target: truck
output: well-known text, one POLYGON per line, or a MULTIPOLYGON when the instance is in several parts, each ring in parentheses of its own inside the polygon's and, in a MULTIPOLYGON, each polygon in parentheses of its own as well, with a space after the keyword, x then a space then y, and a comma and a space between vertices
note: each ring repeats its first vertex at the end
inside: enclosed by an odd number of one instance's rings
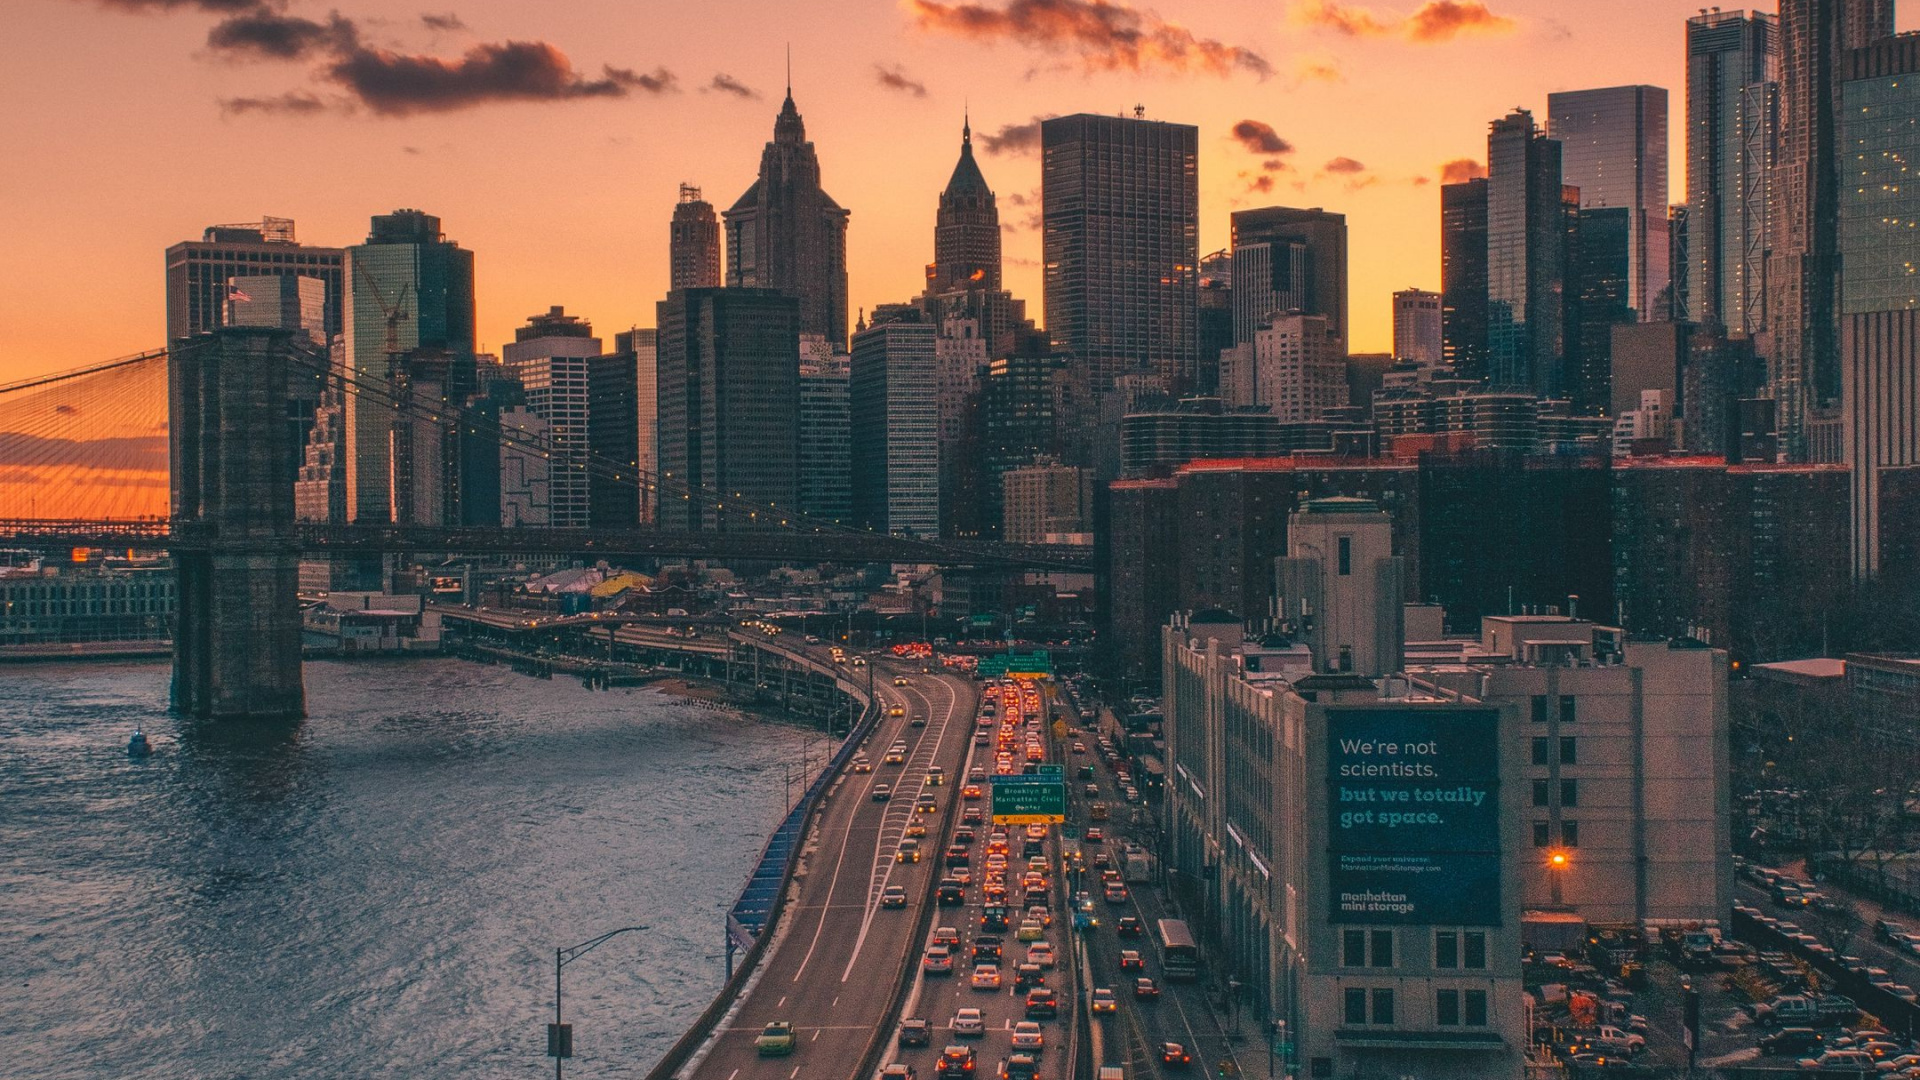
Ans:
POLYGON ((1124 880, 1128 883, 1143 883, 1150 882, 1152 878, 1151 858, 1145 850, 1136 846, 1130 845, 1125 850, 1122 860, 1122 869, 1124 880))
POLYGON ((1715 950, 1718 943, 1716 935, 1709 930, 1688 930, 1681 935, 1680 949, 1680 958, 1683 964, 1694 966, 1712 966, 1715 962, 1715 950))

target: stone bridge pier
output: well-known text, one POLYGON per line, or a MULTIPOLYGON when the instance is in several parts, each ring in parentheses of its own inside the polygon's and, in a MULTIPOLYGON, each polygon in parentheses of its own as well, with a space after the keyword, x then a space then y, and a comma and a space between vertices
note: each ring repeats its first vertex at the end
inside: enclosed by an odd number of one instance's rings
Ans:
POLYGON ((291 330, 238 326, 174 343, 168 368, 173 536, 171 546, 179 584, 171 695, 174 708, 197 717, 284 720, 304 715, 298 599, 298 552, 294 535, 293 432, 287 413, 295 355, 306 350, 291 330))

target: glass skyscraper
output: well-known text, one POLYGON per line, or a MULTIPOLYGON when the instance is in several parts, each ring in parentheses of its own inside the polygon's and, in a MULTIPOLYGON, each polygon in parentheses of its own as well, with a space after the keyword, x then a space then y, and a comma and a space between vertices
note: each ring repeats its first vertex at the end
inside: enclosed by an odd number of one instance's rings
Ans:
POLYGON ((1721 327, 1734 336, 1750 336, 1766 329, 1766 254, 1770 238, 1770 187, 1778 124, 1778 87, 1777 20, 1770 14, 1715 11, 1687 19, 1687 249, 1691 264, 1686 275, 1685 309, 1695 322, 1721 327))
POLYGON ((1625 208, 1628 212, 1629 266, 1626 299, 1640 321, 1659 319, 1656 301, 1669 282, 1667 220, 1668 176, 1668 92, 1662 87, 1634 85, 1549 94, 1549 136, 1562 144, 1562 183, 1580 188, 1580 208, 1625 208))
POLYGON ((1567 227, 1561 168, 1561 146, 1538 129, 1530 112, 1520 109, 1491 124, 1488 145, 1487 248, 1488 380, 1496 390, 1527 390, 1540 397, 1557 397, 1563 392, 1564 328, 1564 286, 1567 227))
POLYGON ((850 490, 855 524, 883 532, 928 537, 940 535, 939 399, 936 360, 936 329, 916 307, 876 317, 876 323, 855 333, 852 342, 850 388, 851 461, 855 462, 850 490))
POLYGON ((1484 177, 1442 186, 1442 326, 1444 359, 1461 378, 1484 379, 1487 374, 1488 245, 1487 238, 1488 183, 1484 177))
POLYGON ((1231 239, 1234 254, 1235 310, 1235 344, 1251 342, 1262 321, 1270 314, 1295 312, 1324 317, 1338 353, 1344 357, 1348 339, 1347 231, 1344 215, 1313 208, 1267 207, 1233 212, 1231 216, 1231 239), (1250 265, 1243 265, 1242 250, 1253 256, 1250 265), (1271 249, 1264 257, 1255 251, 1262 244, 1271 249))

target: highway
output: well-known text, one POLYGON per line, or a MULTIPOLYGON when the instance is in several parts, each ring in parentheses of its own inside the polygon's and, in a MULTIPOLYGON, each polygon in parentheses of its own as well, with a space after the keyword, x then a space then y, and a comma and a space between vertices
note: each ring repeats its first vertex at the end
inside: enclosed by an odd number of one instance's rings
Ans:
POLYGON ((908 685, 894 687, 895 671, 881 667, 874 688, 883 706, 902 705, 905 716, 884 716, 863 747, 874 771, 845 773, 828 790, 805 851, 804 877, 796 878, 799 899, 782 914, 782 936, 762 959, 755 984, 696 1064, 680 1072, 690 1080, 845 1080, 868 1049, 874 1031, 886 1021, 907 954, 919 952, 913 939, 933 875, 938 873, 937 843, 957 811, 957 776, 968 745, 975 705, 974 684, 963 676, 897 671, 908 685), (917 798, 924 791, 938 798, 938 813, 919 816, 928 828, 927 853, 918 864, 895 862, 917 798), (753 1042, 768 1022, 791 1021, 798 1040, 791 1057, 759 1057, 753 1042), (904 885, 909 905, 903 910, 882 908, 881 895, 887 885, 904 885), (888 745, 904 742, 907 754, 902 765, 883 762, 888 745), (946 786, 928 786, 928 768, 937 764, 948 774, 946 786), (892 785, 894 796, 884 803, 871 799, 876 784, 892 785), (929 719, 925 727, 909 726, 916 713, 929 719))

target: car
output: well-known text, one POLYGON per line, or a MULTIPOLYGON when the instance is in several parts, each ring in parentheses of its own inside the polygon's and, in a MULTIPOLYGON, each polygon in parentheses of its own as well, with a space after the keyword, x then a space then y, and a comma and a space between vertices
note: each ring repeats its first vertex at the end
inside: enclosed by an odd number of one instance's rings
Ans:
POLYGON ((874 769, 869 759, 862 755, 853 759, 852 768, 855 773, 871 773, 874 769))
POLYGON ((998 964, 979 964, 974 968, 970 978, 971 989, 996 991, 1000 988, 1002 980, 998 964))
POLYGON ((1088 749, 1085 743, 1081 741, 1076 741, 1071 744, 1071 752, 1076 755, 1083 755, 1087 753, 1088 749))
POLYGON ((932 946, 926 950, 923 959, 923 971, 930 975, 944 975, 951 974, 953 970, 953 960, 951 950, 945 946, 932 946))
POLYGON ((1025 1017, 1030 1020, 1051 1019, 1058 1015, 1058 999, 1055 991, 1045 987, 1034 987, 1028 991, 1024 1005, 1025 1017))
POLYGON ((960 946, 960 934, 953 926, 937 926, 931 931, 930 944, 945 946, 956 949, 960 946))
POLYGON ((963 1045, 948 1045, 943 1049, 937 1064, 937 1075, 940 1080, 967 1080, 974 1075, 976 1064, 976 1056, 972 1047, 963 1045))
POLYGON ((884 888, 881 897, 881 904, 882 908, 901 909, 907 907, 907 893, 903 886, 896 884, 890 884, 884 888))
POLYGON ((963 886, 972 884, 973 877, 970 867, 964 866, 950 867, 946 878, 963 886))
POLYGON ((981 801, 984 797, 984 789, 978 784, 970 783, 963 788, 961 793, 964 800, 971 801, 981 801))
POLYGON ((1117 1002, 1113 992, 1110 988, 1094 988, 1091 997, 1091 1010, 1094 1014, 1113 1013, 1117 1012, 1117 1002))
POLYGON ((1122 971, 1129 970, 1145 970, 1145 962, 1139 950, 1128 949, 1120 951, 1119 958, 1119 966, 1122 971))
POLYGON ((981 926, 983 930, 994 931, 1005 931, 1008 926, 1008 911, 1004 905, 989 901, 983 907, 981 919, 981 926))
POLYGON ((1002 956, 1002 939, 996 935, 984 934, 975 935, 972 945, 972 951, 975 964, 983 960, 998 961, 1002 956))
POLYGON ((891 717, 899 717, 905 715, 904 706, 896 704, 889 707, 886 714, 891 717))
POLYGON ((1000 1062, 998 1074, 999 1080, 1039 1080, 1037 1059, 1030 1054, 1015 1053, 1000 1062))
POLYGON ((1191 1063, 1191 1055, 1182 1044, 1175 1042, 1166 1042, 1161 1045, 1161 1051, 1160 1055, 1163 1065, 1169 1068, 1184 1068, 1191 1063))
POLYGON ((1083 839, 1088 844, 1097 845, 1104 842, 1104 832, 1101 827, 1095 826, 1087 829, 1083 839))
POLYGON ((1044 937, 1044 927, 1037 921, 1029 919, 1021 922, 1016 932, 1016 939, 1025 942, 1031 942, 1038 941, 1044 937))
POLYGON ((913 863, 917 864, 920 860, 920 853, 918 841, 911 838, 903 838, 896 855, 896 863, 913 863))
POLYGON ((1043 968, 1053 968, 1056 964, 1056 958, 1052 945, 1044 941, 1039 941, 1029 946, 1027 953, 1027 960, 1038 965, 1043 968))
POLYGON ((927 829, 924 823, 915 819, 909 821, 904 830, 904 837, 919 839, 927 836, 927 829))
POLYGON ((1015 969, 1014 989, 1017 991, 1045 985, 1045 975, 1044 970, 1034 963, 1019 963, 1015 969))
POLYGON ((1117 922, 1116 929, 1118 936, 1125 938, 1138 938, 1144 935, 1143 925, 1138 917, 1132 916, 1121 916, 1117 922))
POLYGON ((962 813, 962 823, 970 825, 977 825, 984 822, 984 810, 978 806, 967 806, 962 813))
POLYGON ((926 1046, 930 1044, 931 1026, 925 1018, 904 1018, 900 1023, 898 1030, 898 1042, 901 1047, 926 1046))
POLYGON ((921 814, 934 814, 937 810, 937 803, 932 795, 921 795, 916 800, 914 808, 915 812, 921 814))
POLYGON ((1136 1000, 1154 1001, 1159 997, 1160 991, 1153 979, 1146 977, 1141 977, 1136 979, 1134 986, 1134 996, 1136 1000))
POLYGON ((881 1080, 916 1080, 917 1073, 911 1064, 897 1063, 891 1063, 884 1067, 880 1074, 881 1080))
POLYGON ((904 687, 908 685, 908 680, 903 676, 896 676, 893 680, 893 685, 897 687, 904 687))
POLYGON ((1104 889, 1104 898, 1108 904, 1118 905, 1126 902, 1130 893, 1124 884, 1116 882, 1109 882, 1104 889))
POLYGON ((775 1021, 767 1024, 755 1041, 756 1054, 762 1057, 790 1055, 796 1047, 797 1041, 792 1023, 788 1021, 775 1021))
POLYGON ((1011 1047, 1015 1050, 1028 1050, 1037 1053, 1044 1048, 1044 1031, 1037 1021, 1023 1020, 1015 1023, 1011 1034, 1011 1047))
POLYGON ((886 802, 890 801, 892 792, 890 785, 884 784, 877 784, 873 786, 871 793, 871 799, 875 802, 886 802))
POLYGON ((1040 922, 1043 927, 1050 927, 1053 923, 1050 909, 1044 906, 1035 905, 1027 908, 1026 913, 1026 919, 1040 922))
POLYGON ((1798 1068, 1805 1070, 1844 1069, 1869 1070, 1875 1069, 1875 1061, 1871 1054, 1859 1050, 1836 1049, 1824 1051, 1816 1057, 1801 1058, 1796 1064, 1798 1068))
POLYGON ((965 891, 963 886, 960 882, 948 878, 942 880, 937 888, 936 901, 939 907, 959 907, 965 905, 965 891))
POLYGON ((985 1033, 985 1022, 983 1012, 977 1007, 965 1007, 957 1010, 950 1023, 951 1029, 956 1037, 983 1037, 985 1033))
POLYGON ((931 786, 944 786, 945 772, 941 766, 934 765, 929 767, 926 776, 926 785, 931 786))

